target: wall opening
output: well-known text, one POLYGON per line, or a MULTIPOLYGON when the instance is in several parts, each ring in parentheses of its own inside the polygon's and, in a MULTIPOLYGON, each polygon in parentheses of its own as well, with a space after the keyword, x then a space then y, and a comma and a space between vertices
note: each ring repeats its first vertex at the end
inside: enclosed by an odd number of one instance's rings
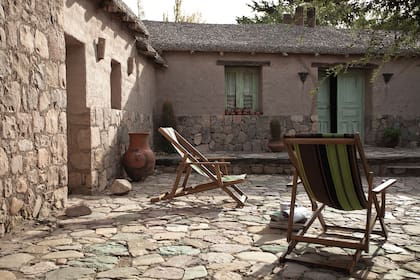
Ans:
POLYGON ((261 66, 225 66, 225 114, 254 114, 261 111, 260 103, 261 105, 261 66))
POLYGON ((68 161, 67 165, 68 173, 68 185, 70 193, 90 193, 91 177, 91 157, 90 116, 90 112, 86 105, 86 64, 85 45, 69 35, 65 34, 66 60, 67 101, 67 145, 68 161))
POLYGON ((121 108, 121 102, 122 82, 121 65, 118 61, 114 60, 111 60, 111 73, 110 77, 111 95, 111 108, 120 110, 121 108))

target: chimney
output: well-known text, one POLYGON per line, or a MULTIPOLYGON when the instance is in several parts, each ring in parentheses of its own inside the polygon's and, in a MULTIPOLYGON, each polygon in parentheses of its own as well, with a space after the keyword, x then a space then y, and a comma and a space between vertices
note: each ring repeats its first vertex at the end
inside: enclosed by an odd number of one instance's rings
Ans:
POLYGON ((307 23, 308 27, 315 27, 316 23, 316 8, 314 7, 309 7, 307 10, 307 23))
POLYGON ((283 23, 286 24, 291 24, 292 22, 292 18, 291 14, 283 14, 283 23))
POLYGON ((304 7, 302 6, 297 6, 295 10, 295 16, 294 21, 295 19, 295 25, 303 26, 304 22, 304 7))

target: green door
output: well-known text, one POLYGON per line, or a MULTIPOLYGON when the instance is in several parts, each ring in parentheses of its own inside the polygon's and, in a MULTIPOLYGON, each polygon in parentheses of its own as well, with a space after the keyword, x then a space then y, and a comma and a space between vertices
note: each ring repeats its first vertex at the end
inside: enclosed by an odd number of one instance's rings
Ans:
POLYGON ((342 133, 351 133, 358 132, 363 140, 364 126, 364 105, 365 83, 363 71, 351 70, 352 71, 334 76, 326 77, 325 71, 319 71, 319 85, 317 97, 318 132, 323 133, 333 132, 342 133))
POLYGON ((320 70, 319 75, 319 82, 320 82, 317 95, 317 102, 318 124, 318 132, 322 133, 326 133, 331 132, 330 107, 331 109, 330 102, 330 81, 325 72, 320 70))
POLYGON ((352 133, 357 132, 361 135, 361 139, 363 139, 364 127, 364 98, 365 84, 363 72, 359 71, 350 71, 350 72, 338 75, 337 80, 337 133, 352 133))

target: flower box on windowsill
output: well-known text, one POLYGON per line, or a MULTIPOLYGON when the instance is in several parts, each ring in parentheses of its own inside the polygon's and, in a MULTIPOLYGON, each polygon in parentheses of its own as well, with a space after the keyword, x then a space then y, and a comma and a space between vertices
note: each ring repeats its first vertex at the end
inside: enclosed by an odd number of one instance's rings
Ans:
POLYGON ((264 113, 257 111, 253 111, 250 109, 241 109, 237 108, 239 109, 225 109, 225 115, 261 115, 264 113))

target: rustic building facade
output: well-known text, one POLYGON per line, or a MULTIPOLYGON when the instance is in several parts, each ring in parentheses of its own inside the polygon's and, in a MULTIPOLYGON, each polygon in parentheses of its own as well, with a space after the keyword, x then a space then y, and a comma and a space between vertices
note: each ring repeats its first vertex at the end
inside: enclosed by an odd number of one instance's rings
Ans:
POLYGON ((128 10, 118 10, 117 2, 73 1, 68 1, 64 7, 64 30, 66 45, 67 93, 68 159, 69 191, 89 193, 100 191, 107 186, 110 180, 122 175, 120 161, 121 155, 125 150, 128 140, 128 132, 143 131, 152 131, 152 116, 154 85, 154 72, 153 63, 149 63, 148 59, 137 51, 136 37, 147 38, 147 32, 139 21, 133 16, 132 20, 127 19, 126 23, 120 18, 123 11, 125 17, 129 16, 128 10), (104 42, 104 50, 100 50, 99 41, 104 42))
POLYGON ((342 129, 340 120, 363 132, 365 143, 375 143, 384 127, 397 126, 403 129, 402 145, 417 145, 420 131, 420 117, 416 107, 420 98, 417 80, 420 75, 419 56, 403 57, 389 63, 379 70, 379 77, 372 83, 368 82, 380 61, 352 68, 349 75, 327 80, 319 90, 325 94, 311 94, 322 77, 325 69, 339 62, 349 61, 366 51, 366 46, 357 44, 347 33, 330 29, 275 25, 240 26, 236 25, 178 24, 140 21, 120 0, 55 0, 45 1, 23 0, 5 0, 0 3, 0 236, 16 221, 23 218, 47 219, 53 209, 62 209, 65 205, 68 193, 96 193, 107 187, 112 180, 123 175, 120 160, 128 144, 128 132, 141 131, 156 131, 163 101, 170 101, 174 106, 181 132, 202 150, 221 151, 266 151, 269 134, 269 120, 279 118, 284 133, 342 129), (347 101, 357 106, 348 111, 349 120, 339 118, 337 107, 345 105, 347 101), (349 91, 358 91, 356 100, 337 100, 340 95, 349 91), (380 77, 383 73, 394 74, 386 84, 380 77))
POLYGON ((157 110, 161 102, 172 101, 181 133, 204 150, 246 151, 251 152, 266 151, 269 138, 269 123, 272 118, 280 120, 283 133, 306 132, 360 132, 365 143, 375 145, 380 144, 384 129, 390 127, 401 128, 401 146, 418 146, 420 131, 420 115, 416 107, 420 101, 418 79, 420 75, 420 59, 417 53, 410 53, 384 64, 379 58, 366 64, 356 63, 370 48, 369 42, 372 35, 368 32, 355 33, 348 30, 338 30, 328 27, 312 27, 290 24, 266 25, 262 24, 236 25, 173 23, 144 21, 151 35, 152 45, 161 52, 170 67, 157 71, 157 110), (346 62, 355 63, 347 72, 325 79, 325 72, 329 67, 346 62), (389 81, 384 81, 383 75, 393 75, 389 81), (236 103, 229 102, 236 93, 236 103), (238 91, 245 96, 238 98, 238 91), (232 76, 237 78, 232 85, 232 76))

